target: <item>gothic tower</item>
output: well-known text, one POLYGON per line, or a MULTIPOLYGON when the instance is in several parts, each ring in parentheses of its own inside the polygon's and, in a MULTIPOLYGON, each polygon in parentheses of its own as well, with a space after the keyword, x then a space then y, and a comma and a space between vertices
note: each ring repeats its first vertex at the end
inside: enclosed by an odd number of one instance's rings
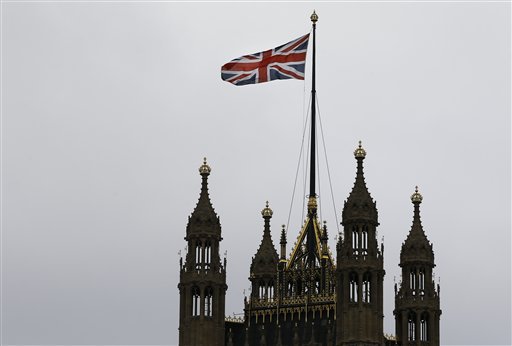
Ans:
POLYGON ((200 345, 224 346, 225 293, 227 289, 226 280, 226 259, 222 265, 219 254, 219 244, 222 239, 220 221, 210 201, 208 190, 208 179, 211 169, 207 164, 205 159, 199 170, 202 180, 200 196, 197 205, 188 220, 186 231, 187 251, 185 263, 180 258, 180 282, 178 286, 180 294, 180 311, 179 346, 200 345))
POLYGON ((359 146, 354 153, 357 163, 357 173, 353 189, 345 203, 342 214, 343 238, 337 243, 337 256, 336 285, 337 299, 336 324, 336 345, 383 345, 383 280, 385 272, 383 268, 383 246, 379 249, 377 241, 378 214, 376 206, 366 186, 363 171, 363 164, 366 154, 359 141, 359 146))
POLYGON ((399 289, 395 286, 395 308, 394 312, 396 324, 396 335, 399 345, 433 346, 440 345, 439 326, 441 312, 440 308, 439 285, 436 290, 433 278, 434 256, 432 245, 426 237, 421 223, 419 207, 423 199, 417 188, 411 198, 414 208, 414 214, 412 227, 402 247, 400 257, 400 266, 402 270, 402 278, 399 289))
MULTIPOLYGON (((251 293, 252 308, 257 309, 261 306, 267 307, 268 304, 273 304, 275 300, 277 284, 277 266, 279 261, 279 257, 271 237, 270 228, 270 220, 274 212, 270 209, 267 201, 265 208, 261 212, 264 222, 263 236, 259 247, 252 261, 250 269, 251 293)), ((277 342, 273 342, 276 329, 272 320, 272 315, 263 313, 258 315, 253 315, 252 319, 249 323, 248 334, 246 337, 253 341, 248 344, 253 344, 259 342, 260 345, 271 345, 277 342)))

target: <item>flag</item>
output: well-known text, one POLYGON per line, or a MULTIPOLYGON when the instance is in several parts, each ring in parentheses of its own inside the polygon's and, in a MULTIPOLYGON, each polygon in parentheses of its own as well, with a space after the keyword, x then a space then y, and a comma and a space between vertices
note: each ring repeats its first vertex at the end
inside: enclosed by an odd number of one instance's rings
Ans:
POLYGON ((296 79, 303 80, 304 76, 306 55, 309 37, 309 33, 299 38, 270 50, 253 54, 246 55, 231 61, 222 66, 221 71, 221 79, 236 85, 243 85, 261 83, 279 79, 296 79))

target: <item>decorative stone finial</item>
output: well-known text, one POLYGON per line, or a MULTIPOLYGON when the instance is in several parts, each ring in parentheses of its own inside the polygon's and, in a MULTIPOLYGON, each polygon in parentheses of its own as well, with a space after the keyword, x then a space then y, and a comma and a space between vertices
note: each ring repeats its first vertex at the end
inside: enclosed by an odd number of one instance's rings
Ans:
POLYGON ((263 217, 272 217, 273 213, 272 209, 269 208, 269 203, 270 202, 266 201, 266 206, 261 212, 263 217))
POLYGON ((412 203, 416 204, 417 203, 421 203, 423 198, 421 194, 418 191, 418 186, 416 186, 415 189, 415 194, 414 192, 411 196, 411 199, 412 203))
POLYGON ((355 159, 362 158, 364 159, 366 155, 366 151, 362 148, 362 143, 363 142, 359 141, 359 145, 354 152, 355 159))
POLYGON ((209 175, 211 171, 211 170, 210 166, 207 164, 207 160, 205 156, 204 158, 203 165, 201 165, 200 169, 199 167, 199 171, 202 176, 204 174, 209 175))
POLYGON ((314 25, 315 23, 316 25, 316 23, 318 20, 318 16, 315 11, 314 11, 310 18, 314 25))

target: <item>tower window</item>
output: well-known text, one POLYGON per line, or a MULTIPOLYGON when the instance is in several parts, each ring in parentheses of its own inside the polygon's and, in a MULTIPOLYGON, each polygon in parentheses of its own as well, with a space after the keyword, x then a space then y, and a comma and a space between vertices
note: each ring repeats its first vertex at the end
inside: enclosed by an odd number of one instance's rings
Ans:
POLYGON ((421 268, 419 272, 419 284, 418 284, 420 292, 423 293, 423 292, 425 288, 425 272, 424 268, 421 268))
POLYGON ((408 316, 408 340, 411 341, 415 341, 416 339, 416 315, 414 312, 410 312, 408 316))
POLYGON ((202 245, 201 241, 197 241, 196 243, 195 250, 195 257, 196 269, 200 269, 202 260, 201 261, 202 253, 202 245))
POLYGON ((355 225, 352 229, 352 242, 353 254, 357 256, 359 253, 359 233, 356 226, 355 225))
POLYGON ((428 341, 428 314, 424 312, 421 316, 420 323, 420 341, 428 341))
POLYGON ((208 268, 210 267, 211 259, 211 250, 212 246, 211 245, 211 241, 207 241, 205 244, 205 260, 204 262, 206 267, 208 268))
POLYGON ((371 293, 370 295, 371 289, 370 291, 371 281, 371 274, 368 272, 363 275, 362 294, 362 298, 363 302, 368 303, 372 302, 370 301, 371 293))
POLYGON ((410 273, 409 282, 410 280, 410 288, 413 292, 413 296, 416 292, 415 291, 417 286, 416 283, 417 274, 416 276, 416 270, 415 268, 411 268, 410 273))
POLYGON ((200 291, 198 287, 194 286, 191 291, 192 299, 192 316, 199 316, 200 312, 199 306, 200 298, 200 291))
POLYGON ((213 296, 213 290, 211 287, 207 287, 205 290, 204 305, 204 313, 206 317, 212 317, 213 296))
POLYGON ((357 273, 353 272, 349 274, 349 296, 350 302, 357 302, 358 300, 358 277, 357 273))
POLYGON ((366 226, 363 227, 362 236, 362 255, 365 256, 368 254, 368 227, 366 226))
POLYGON ((258 298, 264 300, 266 296, 266 286, 264 281, 260 281, 258 286, 259 291, 258 298))
POLYGON ((269 301, 273 301, 274 297, 274 284, 272 280, 268 285, 268 299, 269 301))

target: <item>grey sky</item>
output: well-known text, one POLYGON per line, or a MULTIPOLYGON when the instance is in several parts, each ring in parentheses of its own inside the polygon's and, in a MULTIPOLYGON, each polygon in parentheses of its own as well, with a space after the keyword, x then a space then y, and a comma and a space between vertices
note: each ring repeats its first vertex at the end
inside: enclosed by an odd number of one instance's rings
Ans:
MULTIPOLYGON (((394 333, 393 277, 399 278, 399 251, 412 223, 412 205, 409 198, 416 184, 425 198, 421 207, 423 226, 434 246, 437 278, 441 277, 441 339, 443 344, 511 344, 511 267, 510 18, 510 3, 260 3, 72 3, 2 2, 2 344, 176 344, 178 323, 178 251, 185 248, 185 226, 199 196, 200 178, 197 169, 206 155, 211 166, 210 195, 223 226, 222 251, 228 250, 228 287, 226 313, 242 313, 243 291, 248 287, 249 263, 261 239, 263 224, 260 213, 267 199, 273 211, 272 228, 275 245, 281 224, 287 221, 310 81, 282 81, 238 88, 220 80, 220 65, 238 56, 274 47, 309 32, 312 8, 319 14, 317 49, 317 89, 338 217, 355 179, 354 149, 359 139, 367 151, 365 170, 367 185, 378 206, 380 219, 379 236, 385 236, 385 332, 394 333)), ((333 250, 336 225, 323 163, 320 196, 333 250)), ((302 201, 299 196, 294 205, 288 236, 291 244, 300 230, 302 201)))

